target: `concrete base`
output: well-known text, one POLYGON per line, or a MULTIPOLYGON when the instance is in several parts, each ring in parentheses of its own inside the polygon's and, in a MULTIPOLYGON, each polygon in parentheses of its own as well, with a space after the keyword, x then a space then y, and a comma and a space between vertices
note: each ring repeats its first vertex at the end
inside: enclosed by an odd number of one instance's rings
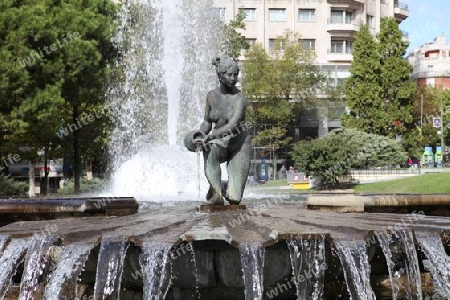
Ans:
POLYGON ((327 211, 340 212, 364 212, 364 197, 348 194, 344 195, 309 195, 308 198, 307 205, 308 209, 315 210, 327 211))
POLYGON ((87 198, 58 198, 54 199, 50 198, 44 199, 0 199, 0 227, 18 221, 31 221, 48 220, 72 217, 77 217, 96 216, 100 215, 107 216, 123 216, 137 213, 139 206, 138 202, 132 197, 91 197, 87 198))
POLYGON ((235 211, 246 210, 246 205, 200 205, 197 209, 198 212, 207 213, 212 213, 226 211, 235 211))

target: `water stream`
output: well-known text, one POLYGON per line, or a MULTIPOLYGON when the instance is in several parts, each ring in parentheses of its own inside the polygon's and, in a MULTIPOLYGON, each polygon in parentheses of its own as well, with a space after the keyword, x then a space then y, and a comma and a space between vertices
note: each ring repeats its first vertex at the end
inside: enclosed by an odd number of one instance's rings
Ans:
POLYGON ((98 259, 95 284, 94 289, 94 298, 102 300, 107 299, 119 299, 124 262, 129 243, 123 240, 119 240, 120 237, 104 236, 100 248, 98 259))
POLYGON ((169 252, 171 248, 171 245, 166 243, 148 242, 144 242, 140 259, 141 269, 142 267, 143 281, 144 299, 149 300, 164 300, 170 286, 171 276, 171 264, 169 252))
POLYGON ((23 300, 40 299, 43 292, 42 286, 46 283, 46 276, 50 270, 52 259, 52 252, 58 242, 59 237, 55 235, 43 236, 40 234, 34 234, 31 240, 31 243, 25 256, 24 269, 20 286, 19 300, 23 300))
POLYGON ((296 239, 287 241, 290 254, 294 283, 296 287, 297 295, 297 299, 308 299, 317 300, 322 299, 323 295, 324 274, 326 269, 325 260, 325 238, 323 234, 319 236, 311 237, 300 237, 296 239))
POLYGON ((261 243, 254 242, 252 243, 246 243, 240 247, 241 261, 242 266, 246 300, 258 300, 262 299, 263 294, 264 290, 263 283, 263 277, 264 261, 265 249, 261 243))
POLYGON ((76 292, 78 276, 80 275, 91 250, 93 249, 94 245, 74 244, 70 244, 65 246, 56 266, 56 268, 52 273, 46 288, 43 299, 49 300, 70 299, 76 299, 76 292))
POLYGON ((0 235, 0 254, 2 253, 8 241, 9 237, 9 235, 0 235))
POLYGON ((433 277, 433 283, 437 292, 444 296, 448 299, 450 299, 450 258, 447 254, 443 246, 440 236, 437 234, 431 236, 427 235, 416 235, 417 240, 421 246, 422 250, 428 259, 430 264, 430 268, 429 269, 433 277))
MULTIPOLYGON (((133 196, 139 200, 163 201, 184 199, 198 200, 198 183, 195 175, 196 165, 195 154, 189 152, 181 145, 185 134, 189 131, 198 128, 202 120, 207 92, 216 85, 217 78, 211 62, 212 58, 220 54, 221 33, 218 29, 219 20, 212 10, 213 0, 131 0, 124 2, 122 9, 122 23, 117 43, 121 49, 122 60, 118 63, 123 72, 113 80, 108 93, 110 99, 108 108, 115 117, 116 126, 111 137, 110 150, 114 166, 112 193, 117 196, 133 196)), ((207 182, 202 178, 202 194, 206 194, 207 182)))
POLYGON ((335 240, 335 244, 343 269, 344 275, 347 285, 347 289, 352 300, 375 300, 376 298, 374 293, 370 284, 370 265, 369 265, 365 241, 362 240, 358 241, 335 240))
POLYGON ((3 299, 11 283, 11 280, 14 273, 22 258, 29 245, 29 240, 25 239, 13 239, 8 245, 0 258, 0 299, 3 299))
POLYGON ((399 229, 390 233, 384 230, 375 232, 376 235, 386 259, 390 278, 392 285, 392 299, 397 299, 400 288, 400 278, 405 277, 404 286, 407 299, 416 299, 421 300, 423 296, 422 295, 420 271, 418 261, 417 252, 414 243, 414 239, 412 231, 405 229, 399 229))

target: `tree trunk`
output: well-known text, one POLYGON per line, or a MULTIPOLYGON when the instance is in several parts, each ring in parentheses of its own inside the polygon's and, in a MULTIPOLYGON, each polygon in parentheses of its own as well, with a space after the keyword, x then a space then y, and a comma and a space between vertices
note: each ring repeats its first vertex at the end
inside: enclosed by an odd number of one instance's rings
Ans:
POLYGON ((29 173, 28 171, 29 179, 29 189, 28 193, 29 197, 34 197, 36 196, 35 191, 35 166, 34 162, 30 161, 29 164, 29 173))
POLYGON ((88 180, 92 180, 93 178, 92 163, 92 159, 88 158, 87 158, 85 163, 86 173, 86 179, 88 180))
MULTIPOLYGON (((74 169, 73 167, 74 175, 74 194, 79 194, 80 192, 80 186, 81 164, 81 157, 79 141, 79 127, 78 129, 73 131, 73 139, 74 161, 74 169)), ((77 124, 79 115, 78 108, 79 107, 75 106, 73 108, 73 118, 72 120, 73 124, 77 124)))
POLYGON ((319 138, 327 134, 328 132, 328 108, 324 105, 319 105, 318 110, 319 127, 318 128, 318 136, 319 138))
POLYGON ((277 156, 275 150, 273 152, 273 168, 274 172, 273 176, 273 180, 276 180, 277 178, 277 156))
POLYGON ((44 183, 45 181, 44 188, 44 195, 48 195, 49 187, 49 171, 47 155, 46 154, 48 153, 45 153, 44 166, 44 183))

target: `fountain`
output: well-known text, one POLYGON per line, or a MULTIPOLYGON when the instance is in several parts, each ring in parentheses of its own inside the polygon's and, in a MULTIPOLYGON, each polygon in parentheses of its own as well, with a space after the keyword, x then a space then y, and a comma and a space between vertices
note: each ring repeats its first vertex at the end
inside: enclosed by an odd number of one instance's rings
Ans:
MULTIPOLYGON (((211 2, 206 0, 193 1, 133 0, 124 5, 124 34, 117 39, 125 45, 123 56, 126 80, 109 91, 112 100, 109 109, 116 113, 118 126, 113 134, 111 151, 115 159, 114 187, 109 198, 70 199, 62 201, 44 200, 38 208, 29 201, 1 200, 0 210, 0 298, 5 299, 245 299, 439 299, 449 298, 448 254, 450 250, 450 218, 435 216, 439 212, 432 200, 424 213, 419 199, 403 213, 385 213, 379 199, 370 196, 344 195, 340 198, 365 198, 358 212, 342 213, 307 209, 309 195, 281 194, 266 194, 243 198, 248 209, 200 214, 195 206, 203 200, 198 197, 198 177, 189 175, 198 169, 196 156, 177 144, 188 130, 197 126, 200 121, 205 93, 214 85, 215 71, 208 67, 220 37, 204 28, 212 28, 211 2), (139 199, 139 212, 134 199, 117 197, 130 195, 139 199)), ((406 200, 395 204, 404 210, 408 204, 406 200)), ((339 201, 339 196, 331 194, 330 199, 339 201)), ((206 183, 200 182, 201 189, 206 189, 206 183)))

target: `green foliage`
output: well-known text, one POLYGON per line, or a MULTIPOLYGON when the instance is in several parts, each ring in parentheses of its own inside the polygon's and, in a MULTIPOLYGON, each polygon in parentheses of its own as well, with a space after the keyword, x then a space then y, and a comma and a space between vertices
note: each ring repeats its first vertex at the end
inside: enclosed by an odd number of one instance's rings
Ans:
POLYGON ((353 59, 350 69, 351 77, 345 81, 345 92, 348 106, 352 113, 342 116, 343 126, 361 129, 366 132, 394 137, 399 134, 403 134, 414 127, 413 120, 411 116, 413 105, 412 96, 414 92, 414 84, 409 79, 411 66, 403 57, 408 45, 403 39, 403 35, 393 17, 382 20, 379 33, 376 40, 372 37, 367 26, 363 25, 355 38, 352 51, 353 59))
POLYGON ((244 11, 239 11, 235 18, 228 23, 224 25, 224 29, 226 54, 232 58, 236 59, 240 56, 241 50, 246 50, 250 48, 249 44, 244 37, 239 31, 244 31, 246 27, 244 20, 246 16, 244 11))
POLYGON ((243 63, 243 91, 251 101, 251 109, 249 113, 249 120, 256 124, 264 124, 265 129, 257 132, 253 139, 253 145, 265 148, 274 157, 274 173, 276 173, 276 151, 289 145, 293 138, 287 136, 287 129, 294 116, 294 102, 310 100, 315 97, 315 92, 322 78, 318 68, 314 63, 314 52, 302 48, 299 43, 299 36, 292 32, 287 31, 275 41, 275 46, 268 54, 261 45, 256 45, 247 51, 243 63))
POLYGON ((372 134, 368 134, 354 129, 345 129, 341 128, 333 131, 321 138, 310 141, 302 141, 294 145, 293 150, 291 154, 300 170, 314 177, 318 182, 320 188, 339 187, 339 178, 343 176, 349 175, 351 168, 376 167, 400 163, 404 163, 407 157, 400 144, 393 140, 386 137, 372 134))
POLYGON ((13 179, 8 176, 0 175, 0 196, 25 196, 28 189, 28 186, 26 182, 17 181, 13 179))
POLYGON ((3 148, 16 154, 21 149, 21 157, 32 161, 45 160, 62 156, 63 152, 72 152, 74 159, 75 178, 79 177, 82 153, 93 152, 105 145, 97 142, 99 136, 103 137, 107 123, 97 118, 89 124, 80 126, 81 117, 104 104, 105 86, 108 76, 110 62, 117 57, 117 50, 112 41, 115 31, 115 16, 117 8, 111 0, 92 0, 36 1, 27 0, 23 1, 3 1, 0 5, 0 53, 2 57, 0 64, 0 115, 2 120, 0 127, 4 141, 3 148), (62 128, 68 129, 69 125, 76 125, 76 129, 68 132, 66 137, 58 137, 57 132, 62 128), (44 158, 39 157, 37 153, 44 149, 44 158))
MULTIPOLYGON (((105 188, 107 183, 101 179, 95 178, 91 180, 87 180, 83 178, 82 180, 81 178, 80 191, 82 193, 96 193, 100 192, 105 188)), ((58 189, 58 194, 65 195, 69 195, 74 193, 74 180, 72 179, 67 181, 65 186, 63 187, 65 188, 58 189)))

